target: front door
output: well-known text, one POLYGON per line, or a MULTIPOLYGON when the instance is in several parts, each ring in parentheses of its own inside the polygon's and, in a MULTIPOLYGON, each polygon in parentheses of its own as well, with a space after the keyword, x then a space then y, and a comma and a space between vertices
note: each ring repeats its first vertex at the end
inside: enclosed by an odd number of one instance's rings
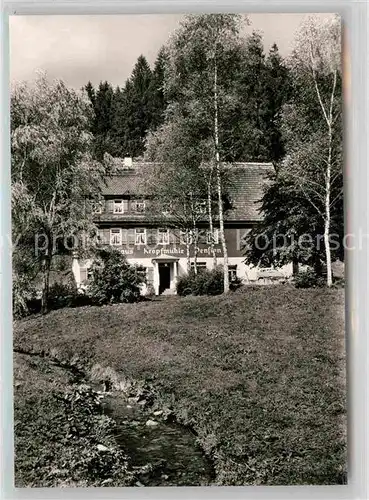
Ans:
POLYGON ((170 264, 168 263, 160 263, 159 266, 159 294, 163 293, 163 291, 169 288, 170 288, 170 264))

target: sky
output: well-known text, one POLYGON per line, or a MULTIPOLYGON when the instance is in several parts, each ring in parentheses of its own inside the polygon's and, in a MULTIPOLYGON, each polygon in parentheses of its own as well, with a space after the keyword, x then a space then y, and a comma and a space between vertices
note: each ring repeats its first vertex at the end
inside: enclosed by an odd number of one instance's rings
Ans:
MULTIPOLYGON (((37 70, 45 70, 50 78, 61 78, 71 87, 80 88, 90 81, 95 85, 102 81, 106 80, 115 86, 123 86, 130 74, 139 55, 144 54, 152 66, 159 49, 166 41, 171 32, 178 26, 183 15, 152 15, 60 16, 10 16, 10 75, 12 81, 33 80, 37 70)), ((252 24, 247 29, 248 33, 254 30, 262 32, 267 52, 273 43, 277 43, 281 54, 285 56, 291 53, 295 32, 307 14, 252 14, 248 16, 252 24)), ((320 14, 320 18, 328 15, 320 14)))

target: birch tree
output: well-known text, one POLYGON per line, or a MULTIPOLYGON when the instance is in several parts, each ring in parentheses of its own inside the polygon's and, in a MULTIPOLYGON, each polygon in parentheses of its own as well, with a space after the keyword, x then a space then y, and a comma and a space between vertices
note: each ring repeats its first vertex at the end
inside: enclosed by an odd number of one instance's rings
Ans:
POLYGON ((234 85, 234 77, 233 66, 236 62, 240 43, 240 30, 242 23, 242 16, 230 14, 188 15, 173 36, 169 45, 169 51, 168 78, 167 82, 169 102, 175 103, 175 106, 167 109, 167 120, 175 113, 179 114, 189 120, 193 120, 194 129, 198 132, 197 142, 201 142, 211 138, 213 146, 207 160, 211 169, 207 173, 209 179, 214 180, 217 196, 217 211, 219 226, 219 234, 223 252, 224 284, 224 293, 229 292, 228 259, 228 251, 224 228, 224 193, 222 180, 224 175, 222 157, 227 146, 222 142, 222 128, 225 124, 225 110, 231 106, 235 106, 236 100, 232 89, 234 85))
POLYGON ((187 271, 191 269, 190 255, 192 246, 194 255, 194 271, 197 272, 198 233, 199 223, 206 219, 206 199, 207 187, 204 181, 204 177, 198 166, 201 162, 198 157, 198 150, 195 145, 191 148, 192 138, 180 118, 168 122, 159 128, 156 132, 149 134, 146 145, 146 159, 157 162, 153 165, 149 165, 144 173, 142 187, 143 191, 150 196, 148 211, 149 215, 157 222, 161 222, 165 226, 181 229, 185 236, 187 263, 187 271))
POLYGON ((342 122, 341 71, 341 20, 337 17, 322 22, 311 16, 302 26, 296 40, 296 46, 291 59, 291 68, 299 89, 304 92, 303 98, 289 106, 285 113, 285 131, 288 127, 289 143, 294 145, 288 152, 284 162, 284 171, 297 180, 296 184, 313 208, 324 222, 324 242, 327 277, 327 286, 332 286, 332 261, 330 237, 331 233, 332 207, 341 201, 343 196, 342 175, 342 122), (308 99, 312 99, 315 106, 307 105, 308 99), (310 112, 315 108, 315 116, 310 112))
POLYGON ((34 262, 36 268, 42 275, 42 313, 47 311, 50 269, 53 257, 61 247, 72 245, 70 240, 83 231, 91 231, 95 228, 92 223, 92 209, 89 203, 85 203, 86 197, 96 195, 103 174, 102 167, 91 158, 92 137, 88 130, 91 117, 91 107, 85 94, 70 89, 60 80, 49 82, 45 75, 41 74, 33 86, 25 84, 17 84, 13 87, 11 97, 12 200, 13 239, 18 243, 14 250, 14 263, 19 252, 26 252, 34 262))

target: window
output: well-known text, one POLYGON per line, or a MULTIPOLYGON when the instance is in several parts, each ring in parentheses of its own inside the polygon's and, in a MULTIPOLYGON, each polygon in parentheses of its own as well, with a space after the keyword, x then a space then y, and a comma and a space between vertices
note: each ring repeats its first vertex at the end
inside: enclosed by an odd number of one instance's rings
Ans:
POLYGON ((206 200, 202 200, 199 202, 199 206, 198 206, 200 213, 205 213, 207 209, 207 202, 206 200))
POLYGON ((219 230, 217 229, 213 229, 213 231, 212 235, 210 231, 207 232, 207 242, 209 245, 212 241, 213 243, 214 244, 219 244, 219 230))
POLYGON ((237 278, 237 265, 229 265, 228 268, 229 281, 231 282, 236 280, 237 278))
POLYGON ((145 212, 145 201, 143 200, 133 200, 131 204, 131 210, 132 212, 141 213, 145 212))
POLYGON ((121 245, 122 243, 122 234, 121 229, 111 229, 110 232, 110 244, 113 245, 121 245))
POLYGON ((173 202, 164 202, 162 208, 162 214, 165 216, 169 216, 172 214, 173 210, 173 202))
POLYGON ((193 232, 189 230, 187 231, 182 231, 181 229, 180 234, 180 241, 179 241, 181 245, 186 245, 188 240, 188 242, 191 246, 193 243, 194 238, 193 237, 193 232))
POLYGON ((95 214, 100 214, 102 213, 103 203, 101 200, 97 201, 96 200, 92 202, 92 212, 95 214))
POLYGON ((135 245, 146 245, 146 230, 143 228, 136 228, 135 231, 135 245))
POLYGON ((167 229, 160 228, 158 229, 157 240, 157 244, 162 245, 168 245, 169 243, 169 230, 167 229))
POLYGON ((113 203, 113 213, 123 213, 124 211, 123 204, 123 200, 114 200, 113 203))
MULTIPOLYGON (((200 272, 206 270, 207 267, 206 262, 197 262, 196 268, 197 266, 197 271, 200 272)), ((194 267, 194 262, 191 262, 191 268, 193 271, 194 267)))
POLYGON ((179 244, 184 245, 186 245, 187 240, 187 236, 188 232, 181 230, 179 234, 179 244))
POLYGON ((98 229, 97 234, 97 243, 101 244, 105 244, 107 243, 106 238, 106 234, 105 236, 104 230, 100 229, 98 229))

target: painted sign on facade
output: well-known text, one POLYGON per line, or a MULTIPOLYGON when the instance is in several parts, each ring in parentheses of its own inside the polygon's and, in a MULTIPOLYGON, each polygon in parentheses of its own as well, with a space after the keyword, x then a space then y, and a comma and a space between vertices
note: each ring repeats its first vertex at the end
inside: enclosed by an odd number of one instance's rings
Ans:
MULTIPOLYGON (((175 234, 158 229, 132 228, 127 229, 123 228, 103 228, 100 235, 102 243, 109 244, 120 249, 125 256, 135 258, 156 257, 162 255, 166 255, 174 257, 183 258, 187 257, 187 248, 184 239, 175 234)), ((240 229, 225 229, 225 233, 229 257, 242 257, 244 254, 244 241, 249 229, 240 229)), ((199 240, 197 247, 197 257, 212 257, 212 249, 207 237, 203 235, 199 240)), ((214 243, 214 250, 217 257, 223 257, 223 251, 218 233, 214 243)), ((195 250, 194 244, 190 244, 190 256, 194 258, 195 250)))

